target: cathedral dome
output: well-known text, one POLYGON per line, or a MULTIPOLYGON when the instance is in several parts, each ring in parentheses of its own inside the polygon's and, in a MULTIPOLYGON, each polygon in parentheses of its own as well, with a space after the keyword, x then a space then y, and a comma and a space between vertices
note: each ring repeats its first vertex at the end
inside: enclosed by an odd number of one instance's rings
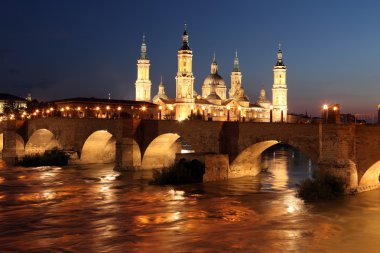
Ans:
POLYGON ((216 87, 219 86, 226 86, 224 79, 218 74, 216 73, 212 73, 214 74, 209 74, 205 79, 203 83, 204 86, 208 86, 208 85, 216 87))

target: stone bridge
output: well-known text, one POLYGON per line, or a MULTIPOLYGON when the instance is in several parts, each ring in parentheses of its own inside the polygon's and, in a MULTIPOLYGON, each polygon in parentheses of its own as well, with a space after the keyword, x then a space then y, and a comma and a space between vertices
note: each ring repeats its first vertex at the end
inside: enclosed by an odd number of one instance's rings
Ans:
POLYGON ((176 156, 205 157, 206 161, 206 170, 224 167, 217 160, 226 160, 227 166, 227 178, 238 177, 248 175, 256 175, 260 170, 259 164, 261 153, 268 148, 280 142, 288 144, 301 151, 317 164, 319 169, 327 170, 344 178, 348 188, 361 191, 379 187, 380 161, 380 126, 322 124, 316 125, 304 124, 231 122, 185 121, 168 121, 120 119, 94 119, 46 118, 23 121, 11 121, 3 122, 0 129, 0 146, 4 160, 11 161, 27 154, 40 153, 55 147, 68 151, 72 154, 72 162, 85 164, 92 163, 104 163, 115 162, 116 169, 150 169, 167 167, 174 163, 176 156))

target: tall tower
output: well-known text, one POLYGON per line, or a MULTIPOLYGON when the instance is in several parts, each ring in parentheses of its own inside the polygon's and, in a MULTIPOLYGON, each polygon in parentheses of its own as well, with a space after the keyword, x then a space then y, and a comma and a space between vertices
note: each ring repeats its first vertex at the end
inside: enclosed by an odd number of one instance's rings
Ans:
POLYGON ((189 116, 194 105, 194 76, 192 72, 192 56, 193 56, 191 48, 189 46, 187 28, 185 23, 185 29, 182 36, 182 45, 178 52, 178 71, 176 77, 176 119, 180 120, 185 119, 189 116))
POLYGON ((145 41, 145 36, 143 33, 143 39, 141 47, 141 52, 139 57, 137 61, 137 79, 135 83, 136 94, 136 101, 145 101, 149 102, 151 99, 151 86, 152 84, 150 80, 149 74, 150 62, 149 58, 147 54, 147 47, 145 41))
POLYGON ((279 49, 277 53, 277 61, 275 65, 273 70, 274 74, 274 81, 272 90, 272 94, 273 102, 272 100, 273 109, 272 114, 273 122, 287 122, 287 110, 288 112, 287 103, 287 95, 286 72, 286 67, 283 62, 283 57, 281 48, 281 44, 279 44, 279 49))
POLYGON ((239 66, 239 61, 237 52, 236 50, 234 61, 234 67, 231 73, 231 87, 229 91, 229 98, 236 98, 238 94, 239 89, 241 88, 242 80, 242 75, 239 66))

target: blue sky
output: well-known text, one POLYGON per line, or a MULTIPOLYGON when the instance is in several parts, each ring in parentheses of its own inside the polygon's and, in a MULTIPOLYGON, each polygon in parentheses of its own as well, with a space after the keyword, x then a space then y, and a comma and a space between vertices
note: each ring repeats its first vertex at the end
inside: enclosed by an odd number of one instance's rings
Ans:
POLYGON ((380 57, 380 2, 375 1, 184 1, 66 1, 0 1, 0 91, 25 96, 29 91, 36 99, 45 100, 82 96, 107 97, 109 92, 114 99, 133 99, 136 74, 136 62, 143 32, 147 35, 148 51, 151 61, 152 97, 157 91, 157 87, 162 74, 168 95, 174 96, 177 61, 177 51, 180 46, 184 22, 188 24, 190 45, 193 50, 193 67, 196 89, 199 93, 204 79, 209 72, 213 53, 215 51, 220 73, 229 85, 235 49, 238 50, 243 79, 243 86, 252 101, 257 100, 259 88, 264 87, 270 98, 273 79, 272 69, 275 62, 278 42, 282 42, 285 62, 288 68, 288 100, 290 112, 306 112, 318 114, 323 103, 341 103, 343 112, 360 113, 375 113, 380 100, 380 75, 378 64, 380 57))

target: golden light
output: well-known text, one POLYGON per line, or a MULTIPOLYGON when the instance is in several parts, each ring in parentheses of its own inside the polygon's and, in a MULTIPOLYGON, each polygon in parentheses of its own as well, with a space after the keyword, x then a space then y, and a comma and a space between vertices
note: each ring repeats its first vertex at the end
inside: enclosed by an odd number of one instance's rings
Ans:
POLYGON ((47 113, 50 113, 50 110, 48 108, 47 113))
POLYGON ((77 110, 80 111, 81 109, 81 107, 77 107, 77 110))
POLYGON ((21 118, 24 118, 25 116, 26 115, 21 115, 21 118))
POLYGON ((240 105, 238 108, 239 112, 242 108, 240 105))
POLYGON ((202 110, 205 110, 205 106, 202 106, 202 110))
POLYGON ((40 111, 37 109, 36 112, 37 113, 40 111))
POLYGON ((66 110, 67 110, 71 109, 67 106, 66 105, 66 110))
POLYGON ((34 112, 33 115, 36 116, 36 112, 34 112))
POLYGON ((226 106, 227 110, 230 110, 232 108, 228 105, 226 106))
POLYGON ((110 106, 107 106, 106 109, 109 110, 110 108, 110 106))
POLYGON ((119 111, 122 109, 120 106, 116 109, 119 111))
POLYGON ((51 106, 50 111, 53 111, 55 109, 52 107, 51 106))
POLYGON ((333 108, 334 111, 337 111, 338 109, 335 105, 333 108))
POLYGON ((172 105, 171 104, 169 108, 172 112, 174 109, 172 105))
POLYGON ((159 110, 162 110, 162 106, 159 106, 159 110))
POLYGON ((270 110, 273 110, 273 105, 270 105, 270 110))
POLYGON ((99 106, 97 106, 96 109, 97 111, 100 110, 99 106))
POLYGON ((328 109, 328 105, 326 104, 323 105, 323 110, 327 110, 328 109))
POLYGON ((63 112, 63 111, 66 109, 62 108, 59 110, 63 112))
POLYGON ((22 115, 26 115, 26 114, 25 110, 22 114, 22 115))
POLYGON ((194 106, 192 104, 191 109, 192 110, 194 110, 194 106))
POLYGON ((144 105, 141 109, 143 110, 141 111, 145 111, 146 109, 146 107, 144 105))

